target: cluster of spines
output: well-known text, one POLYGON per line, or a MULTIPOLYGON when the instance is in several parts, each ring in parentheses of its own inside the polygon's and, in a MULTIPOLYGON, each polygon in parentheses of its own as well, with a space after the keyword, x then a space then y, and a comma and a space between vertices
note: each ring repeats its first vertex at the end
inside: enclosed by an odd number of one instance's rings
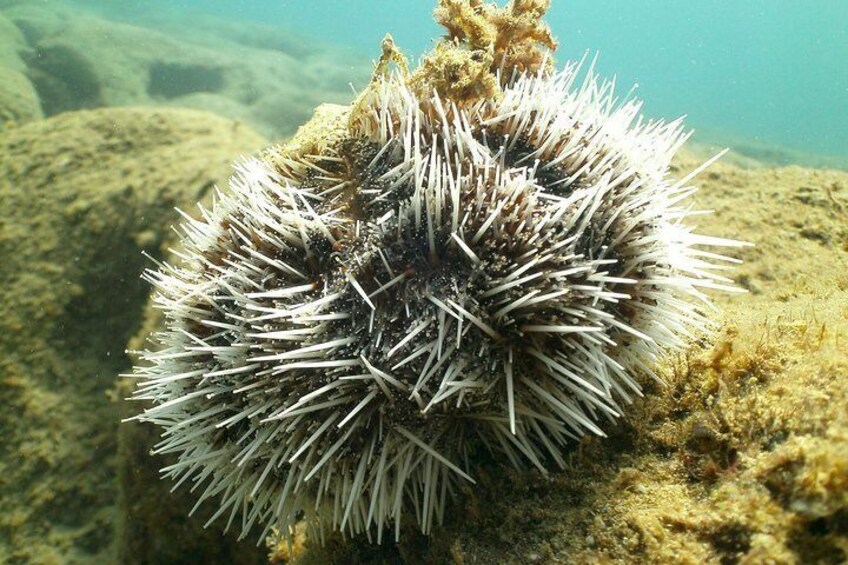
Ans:
POLYGON ((666 176, 670 158, 685 139, 678 123, 641 123, 637 102, 615 102, 611 86, 589 74, 576 88, 577 65, 558 74, 516 78, 498 101, 481 101, 460 109, 437 98, 420 101, 395 77, 373 87, 350 126, 349 139, 320 155, 281 159, 275 166, 251 159, 238 168, 229 193, 219 192, 214 206, 183 223, 181 266, 163 264, 144 275, 157 289, 155 300, 167 317, 158 352, 144 352, 137 398, 153 402, 137 419, 161 424, 165 431, 156 452, 178 456, 164 473, 201 491, 196 504, 215 497, 221 504, 210 521, 229 513, 228 528, 240 514, 243 535, 256 524, 283 529, 302 517, 317 526, 381 536, 391 522, 398 537, 403 513, 413 511, 425 533, 444 516, 447 497, 457 479, 470 480, 469 445, 478 440, 519 468, 526 460, 543 471, 548 458, 563 466, 562 446, 586 432, 603 434, 597 420, 619 416, 619 402, 639 393, 635 372, 653 375, 654 362, 667 348, 678 348, 708 324, 690 298, 709 304, 698 287, 730 289, 711 262, 727 259, 694 247, 734 243, 694 234, 680 221, 695 213, 678 205, 695 190, 666 176))

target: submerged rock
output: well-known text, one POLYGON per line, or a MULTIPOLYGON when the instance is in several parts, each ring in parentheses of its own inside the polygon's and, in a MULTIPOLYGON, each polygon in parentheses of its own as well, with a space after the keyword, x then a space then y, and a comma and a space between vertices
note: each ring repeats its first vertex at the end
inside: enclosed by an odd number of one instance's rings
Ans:
MULTIPOLYGON (((4 510, 0 515, 0 561, 13 563, 102 562, 113 557, 116 544, 117 493, 117 440, 119 409, 114 388, 117 374, 126 371, 131 364, 123 349, 141 322, 148 291, 138 277, 146 263, 141 250, 160 257, 168 226, 177 216, 172 208, 196 201, 228 176, 231 160, 264 146, 266 140, 242 124, 194 110, 111 109, 67 114, 0 131, 0 321, 0 470, 0 495, 4 510)), ((180 542, 188 549, 202 541, 199 535, 180 542)), ((132 515, 125 521, 152 520, 156 517, 132 515)), ((145 470, 129 468, 126 472, 130 479, 145 470)))
POLYGON ((0 127, 5 123, 12 123, 19 124, 43 117, 39 99, 34 87, 25 74, 26 66, 21 56, 28 49, 24 35, 11 21, 0 14, 0 127))
POLYGON ((0 124, 7 123, 23 124, 43 117, 38 97, 34 87, 24 74, 4 67, 0 67, 0 124))
POLYGON ((82 10, 70 11, 60 5, 46 5, 14 5, 2 13, 23 32, 28 50, 24 70, 37 91, 44 113, 50 116, 66 111, 103 107, 148 105, 177 106, 213 111, 229 118, 244 120, 267 136, 274 137, 289 135, 310 116, 313 109, 319 102, 346 102, 351 98, 349 81, 366 83, 369 67, 338 50, 304 41, 269 44, 270 29, 258 26, 254 38, 221 24, 208 21, 198 30, 188 31, 162 25, 159 29, 111 21, 82 10))

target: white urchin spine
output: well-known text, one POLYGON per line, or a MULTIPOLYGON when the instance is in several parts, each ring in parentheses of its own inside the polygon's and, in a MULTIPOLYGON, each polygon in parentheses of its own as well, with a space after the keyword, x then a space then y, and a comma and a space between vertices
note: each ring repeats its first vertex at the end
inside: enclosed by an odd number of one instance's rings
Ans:
POLYGON ((700 308, 710 305, 702 289, 736 290, 721 273, 732 260, 701 247, 734 247, 737 242, 694 234, 683 221, 696 213, 685 206, 691 177, 676 182, 667 175, 671 158, 686 139, 679 122, 643 122, 636 101, 616 102, 611 83, 599 81, 591 71, 577 87, 578 64, 558 74, 516 77, 498 101, 485 100, 460 108, 437 97, 421 101, 395 76, 368 92, 346 138, 324 154, 285 159, 275 165, 251 158, 237 167, 228 192, 218 191, 213 207, 182 223, 180 265, 161 263, 145 274, 166 321, 155 351, 143 352, 136 398, 152 405, 136 418, 165 429, 155 452, 178 457, 163 473, 198 490, 198 503, 217 498, 219 507, 211 521, 224 516, 245 535, 256 525, 263 536, 275 525, 283 531, 303 517, 323 534, 325 528, 382 538, 389 527, 398 538, 403 514, 412 513, 425 533, 443 519, 448 497, 458 481, 472 481, 470 456, 479 443, 521 468, 528 463, 544 472, 547 460, 563 466, 562 446, 588 432, 603 435, 603 421, 613 419, 640 389, 636 374, 652 375, 657 359, 709 327, 700 308))

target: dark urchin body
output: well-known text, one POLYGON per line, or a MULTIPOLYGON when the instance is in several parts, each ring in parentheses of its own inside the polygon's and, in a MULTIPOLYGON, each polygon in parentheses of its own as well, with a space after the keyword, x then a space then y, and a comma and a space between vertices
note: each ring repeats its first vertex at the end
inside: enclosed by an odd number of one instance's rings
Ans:
POLYGON ((397 76, 372 86, 360 102, 346 136, 321 154, 244 163, 211 209, 183 224, 182 264, 147 272, 167 321, 156 351, 144 352, 137 397, 153 403, 138 419, 160 424, 165 430, 157 451, 178 456, 164 474, 195 484, 201 501, 216 498, 230 525, 240 515, 240 529, 287 527, 302 516, 315 526, 381 536, 390 523, 398 536, 402 514, 412 513, 426 532, 443 517, 447 497, 457 481, 472 480, 468 446, 477 441, 516 466, 562 464, 561 447, 587 432, 603 434, 600 421, 614 418, 639 389, 634 374, 652 375, 657 358, 707 327, 698 305, 708 305, 699 288, 729 288, 713 263, 730 261, 697 246, 734 243, 693 234, 680 220, 693 213, 681 204, 695 189, 667 177, 670 158, 685 139, 679 123, 642 123, 636 102, 614 103, 611 86, 590 76, 575 88, 576 65, 560 73, 519 77, 505 88, 503 97, 458 107, 433 98, 420 101, 397 76))

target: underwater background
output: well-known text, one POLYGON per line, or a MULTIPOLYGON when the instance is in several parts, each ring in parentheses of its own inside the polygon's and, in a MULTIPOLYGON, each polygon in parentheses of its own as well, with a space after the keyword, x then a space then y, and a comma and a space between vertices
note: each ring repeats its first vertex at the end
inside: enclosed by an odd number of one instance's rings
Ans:
MULTIPOLYGON (((795 159, 847 162, 848 150, 848 4, 840 0, 818 0, 808 3, 779 0, 676 2, 672 0, 642 0, 631 2, 612 0, 574 0, 553 3, 546 19, 560 44, 557 53, 558 61, 598 55, 597 69, 605 76, 616 76, 622 96, 638 84, 636 95, 644 100, 648 117, 675 118, 686 114, 688 125, 699 132, 699 140, 729 145, 755 155, 791 161, 791 152, 797 152, 795 159)), ((292 29, 305 36, 330 42, 361 59, 377 57, 380 39, 389 29, 400 47, 414 60, 431 47, 441 32, 429 16, 432 4, 425 0, 324 1, 268 0, 249 2, 221 1, 213 3, 199 1, 93 2, 89 4, 128 22, 164 17, 188 27, 198 14, 292 29)))
MULTIPOLYGON (((297 563, 593 563, 597 562, 848 563, 848 186, 848 2, 841 0, 790 1, 554 0, 546 19, 559 42, 556 63, 586 57, 626 95, 635 84, 648 118, 686 117, 696 133, 673 167, 681 177, 724 146, 732 152, 699 178, 698 206, 716 211, 697 222, 709 234, 753 242, 733 276, 749 293, 741 298, 715 297, 723 313, 720 332, 659 368, 669 386, 652 390, 603 441, 585 441, 569 456, 568 469, 549 478, 486 467, 479 472, 480 488, 430 540, 409 532, 403 545, 378 548, 334 538, 326 549, 308 548, 297 563)), ((193 497, 157 478, 161 463, 148 455, 159 434, 153 427, 118 423, 140 409, 125 400, 134 384, 123 377, 159 319, 139 275, 149 264, 142 251, 160 260, 169 254, 176 207, 189 210, 226 182, 233 161, 291 137, 321 103, 347 104, 366 86, 386 32, 414 63, 441 36, 429 0, 233 1, 0 0, 0 508, 0 563, 262 563, 289 559, 288 549, 222 534, 220 524, 202 528, 214 509, 203 507, 189 520, 193 497)))

